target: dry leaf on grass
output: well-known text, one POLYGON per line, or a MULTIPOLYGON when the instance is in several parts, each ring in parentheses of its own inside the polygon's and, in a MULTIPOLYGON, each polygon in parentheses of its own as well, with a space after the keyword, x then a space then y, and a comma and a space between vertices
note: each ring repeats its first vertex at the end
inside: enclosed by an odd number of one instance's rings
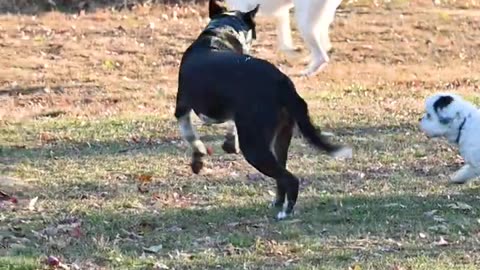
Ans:
POLYGON ((449 245, 449 242, 447 241, 441 236, 439 241, 434 243, 436 246, 445 246, 449 245))
POLYGON ((465 203, 461 202, 457 202, 449 204, 447 206, 452 209, 461 210, 472 210, 472 206, 469 205, 465 203))
POLYGON ((448 227, 445 225, 439 224, 441 225, 437 225, 428 227, 428 229, 434 232, 444 234, 448 233, 448 227))
POLYGON ((384 207, 391 208, 393 207, 406 208, 406 206, 402 204, 396 203, 388 203, 390 204, 385 204, 384 207))
POLYGON ((170 268, 166 265, 162 263, 157 262, 157 263, 154 264, 152 268, 154 270, 169 270, 170 268))
POLYGON ((151 175, 141 174, 143 175, 139 175, 137 178, 139 182, 140 181, 142 183, 147 183, 152 181, 152 175, 151 175))
POLYGON ((161 251, 163 247, 162 245, 154 245, 156 246, 151 246, 147 248, 144 247, 143 249, 145 252, 152 253, 156 254, 157 253, 161 251))
POLYGON ((349 266, 349 270, 362 270, 362 267, 358 264, 356 264, 350 267, 349 266))
POLYGON ((138 182, 137 186, 137 190, 141 193, 149 193, 148 184, 151 183, 153 177, 154 176, 150 175, 143 174, 136 177, 138 182))
POLYGON ((35 210, 35 204, 36 204, 38 200, 38 196, 36 197, 35 197, 32 199, 30 201, 28 205, 28 210, 32 211, 35 210))
POLYGON ((436 212, 437 214, 438 210, 434 209, 435 210, 428 211, 424 213, 425 216, 430 217, 434 216, 436 212))
POLYGON ((56 269, 64 269, 66 270, 71 268, 67 266, 67 265, 61 262, 57 257, 53 256, 48 256, 48 257, 45 262, 47 265, 56 269))

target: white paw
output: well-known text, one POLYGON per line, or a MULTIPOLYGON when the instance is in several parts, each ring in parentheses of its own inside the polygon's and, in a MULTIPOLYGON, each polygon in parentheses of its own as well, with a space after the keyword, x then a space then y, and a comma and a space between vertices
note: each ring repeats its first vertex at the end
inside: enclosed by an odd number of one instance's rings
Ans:
POLYGON ((296 48, 290 47, 292 48, 281 48, 280 51, 288 58, 299 58, 301 55, 300 50, 296 48))
POLYGON ((336 159, 351 159, 353 156, 353 152, 352 148, 348 147, 343 147, 338 150, 332 153, 331 154, 332 157, 336 159))
POLYGON ((324 63, 316 63, 310 64, 308 68, 300 73, 301 76, 311 77, 317 74, 326 68, 326 67, 328 63, 326 62, 322 62, 324 63))
POLYGON ((277 216, 277 220, 282 220, 286 218, 287 216, 286 212, 284 211, 282 211, 278 213, 277 216))
POLYGON ((450 176, 450 181, 448 181, 452 184, 457 184, 459 185, 464 184, 468 181, 467 180, 463 178, 458 176, 457 174, 454 174, 450 176))

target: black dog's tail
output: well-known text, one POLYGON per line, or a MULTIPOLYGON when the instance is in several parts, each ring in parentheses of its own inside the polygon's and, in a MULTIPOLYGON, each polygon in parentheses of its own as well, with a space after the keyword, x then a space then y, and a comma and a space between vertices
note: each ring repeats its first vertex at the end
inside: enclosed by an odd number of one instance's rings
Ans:
POLYGON ((309 116, 308 107, 305 101, 298 94, 292 81, 287 77, 281 82, 281 87, 289 89, 282 89, 280 92, 282 104, 287 107, 288 113, 292 115, 298 126, 303 136, 318 149, 326 151, 331 156, 341 158, 351 158, 352 154, 352 148, 344 146, 332 144, 326 137, 322 135, 320 130, 313 125, 309 116))

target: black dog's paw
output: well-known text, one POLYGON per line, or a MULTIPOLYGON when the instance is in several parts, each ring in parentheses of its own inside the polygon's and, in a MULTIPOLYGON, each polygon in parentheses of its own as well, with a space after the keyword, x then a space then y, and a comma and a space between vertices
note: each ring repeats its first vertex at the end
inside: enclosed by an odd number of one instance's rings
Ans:
POLYGON ((198 174, 201 170, 202 169, 204 164, 202 160, 194 160, 193 162, 192 160, 191 166, 193 173, 198 174))
POLYGON ((196 152, 194 152, 192 157, 192 161, 191 166, 193 173, 197 174, 200 172, 204 165, 203 158, 205 155, 204 153, 196 152))
POLYGON ((235 142, 229 141, 231 140, 227 140, 223 143, 222 148, 225 152, 225 153, 232 154, 238 154, 240 152, 238 148, 236 147, 235 142))

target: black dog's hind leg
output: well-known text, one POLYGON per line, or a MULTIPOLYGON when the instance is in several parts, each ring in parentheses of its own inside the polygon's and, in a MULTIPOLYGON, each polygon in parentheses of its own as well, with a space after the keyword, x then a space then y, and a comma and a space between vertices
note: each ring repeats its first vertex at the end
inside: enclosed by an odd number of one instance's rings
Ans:
POLYGON ((238 136, 236 126, 234 122, 229 122, 228 125, 224 143, 223 142, 222 149, 227 153, 232 154, 236 154, 240 152, 239 145, 238 136))
POLYGON ((182 138, 189 143, 193 150, 191 166, 192 170, 197 175, 203 167, 203 158, 207 153, 206 147, 200 139, 195 130, 192 124, 191 117, 191 110, 184 110, 180 113, 176 114, 177 119, 179 126, 182 138))
MULTIPOLYGON (((292 214, 298 196, 299 182, 297 178, 289 172, 277 160, 274 154, 269 147, 269 140, 268 140, 260 134, 256 134, 259 130, 247 125, 244 129, 242 126, 237 125, 241 150, 245 158, 251 165, 264 174, 275 179, 277 183, 277 190, 280 191, 278 195, 285 197, 286 194, 288 202, 286 209, 282 209, 277 215, 277 219, 283 219, 292 214)), ((273 134, 271 134, 270 139, 273 138, 273 134)))
MULTIPOLYGON (((294 122, 289 120, 288 122, 282 123, 278 129, 276 134, 273 139, 271 143, 272 149, 278 162, 282 167, 286 169, 286 167, 288 156, 288 150, 292 139, 294 122)), ((273 206, 278 208, 283 207, 285 201, 286 189, 281 185, 277 185, 277 192, 276 197, 272 204, 273 206)))
POLYGON ((276 157, 279 163, 285 168, 287 163, 288 155, 288 150, 290 145, 294 130, 294 121, 290 119, 280 124, 280 126, 277 130, 276 137, 275 135, 274 139, 271 144, 276 157))

